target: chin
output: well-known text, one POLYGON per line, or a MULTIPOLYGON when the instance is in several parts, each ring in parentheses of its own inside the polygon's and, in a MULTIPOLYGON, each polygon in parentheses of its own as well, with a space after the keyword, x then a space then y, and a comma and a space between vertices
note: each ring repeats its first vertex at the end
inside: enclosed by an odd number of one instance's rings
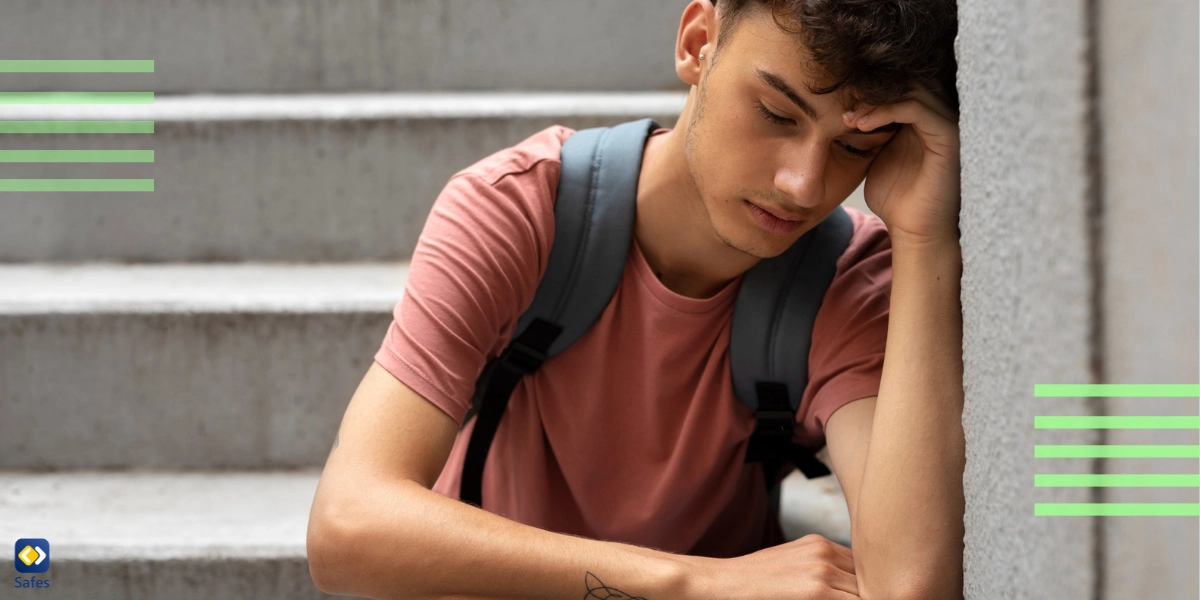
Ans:
POLYGON ((730 227, 719 228, 714 225, 714 229, 719 237, 727 246, 760 259, 772 258, 781 254, 794 243, 795 239, 784 239, 777 235, 762 231, 755 223, 748 223, 730 227), (728 231, 735 228, 737 231, 728 231))

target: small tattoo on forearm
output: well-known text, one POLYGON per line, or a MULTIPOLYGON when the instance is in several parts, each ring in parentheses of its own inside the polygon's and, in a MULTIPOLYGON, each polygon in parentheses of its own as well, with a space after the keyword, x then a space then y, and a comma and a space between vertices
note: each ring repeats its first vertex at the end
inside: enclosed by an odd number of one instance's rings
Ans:
POLYGON ((608 600, 646 600, 645 598, 632 596, 603 584, 593 573, 587 572, 585 576, 585 585, 587 592, 583 600, 593 599, 608 600))

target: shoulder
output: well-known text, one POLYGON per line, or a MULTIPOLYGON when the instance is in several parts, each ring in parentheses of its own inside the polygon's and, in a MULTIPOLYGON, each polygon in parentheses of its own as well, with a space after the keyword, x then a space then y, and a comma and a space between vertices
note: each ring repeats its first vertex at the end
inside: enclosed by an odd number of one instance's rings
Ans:
POLYGON ((798 435, 798 443, 819 445, 823 443, 826 423, 831 414, 846 403, 878 395, 887 338, 892 275, 890 238, 885 225, 877 216, 846 206, 853 223, 853 233, 849 245, 837 262, 836 274, 826 293, 814 323, 808 364, 809 384, 805 392, 806 403, 797 416, 801 426, 798 435))
POLYGON ((496 152, 459 171, 454 177, 469 176, 489 185, 496 185, 509 178, 521 180, 548 180, 556 182, 561 165, 560 154, 563 143, 574 133, 573 129, 559 125, 555 125, 537 132, 515 145, 496 152))
POLYGON ((853 224, 853 233, 849 244, 837 263, 837 270, 839 274, 845 272, 855 265, 873 257, 876 268, 885 266, 890 270, 891 243, 885 224, 876 216, 846 205, 845 210, 850 217, 853 224))
POLYGON ((499 245, 516 246, 517 257, 533 258, 531 265, 539 275, 544 266, 554 236, 554 203, 561 166, 560 154, 563 142, 574 133, 572 129, 556 125, 541 130, 515 145, 495 152, 459 171, 452 176, 434 204, 422 236, 433 239, 444 232, 457 238, 468 238, 476 245, 482 244, 480 253, 491 253, 499 245))

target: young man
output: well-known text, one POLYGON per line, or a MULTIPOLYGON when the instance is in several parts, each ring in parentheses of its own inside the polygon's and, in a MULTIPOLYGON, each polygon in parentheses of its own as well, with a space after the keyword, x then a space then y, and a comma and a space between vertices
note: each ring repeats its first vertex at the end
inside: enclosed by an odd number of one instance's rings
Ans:
POLYGON ((460 431, 480 369, 506 346, 545 269, 554 231, 553 204, 566 128, 552 127, 455 175, 438 198, 414 254, 407 287, 383 344, 348 407, 314 500, 308 538, 310 568, 317 586, 328 592, 382 598, 677 598, 934 599, 962 597, 963 471, 958 150, 953 74, 954 1, 938 0, 692 0, 683 14, 675 51, 677 73, 693 87, 675 130, 658 130, 645 144, 638 186, 635 232, 621 283, 603 315, 579 341, 519 382, 493 442, 483 483, 483 509, 457 501, 463 456, 473 420, 460 431), (850 210, 855 229, 814 325, 808 385, 797 420, 797 440, 816 450, 826 443, 850 510, 853 552, 816 534, 784 544, 764 491, 762 466, 742 463, 754 416, 732 395, 728 361, 731 309, 741 275, 760 260, 780 254, 840 204, 865 178, 867 202, 879 219, 850 210))

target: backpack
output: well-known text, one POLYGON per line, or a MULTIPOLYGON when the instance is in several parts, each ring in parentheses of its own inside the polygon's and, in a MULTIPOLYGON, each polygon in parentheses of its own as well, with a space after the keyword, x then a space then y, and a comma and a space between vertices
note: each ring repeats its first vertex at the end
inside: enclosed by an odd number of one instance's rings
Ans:
MULTIPOLYGON (((512 391, 523 376, 536 372, 544 362, 580 338, 604 311, 620 282, 634 232, 636 192, 645 140, 660 125, 648 118, 613 126, 579 130, 565 141, 561 151, 561 171, 555 206, 555 234, 546 270, 528 309, 519 318, 510 344, 481 371, 464 425, 474 416, 476 421, 463 462, 460 500, 481 507, 482 478, 488 452, 512 391)), ((785 462, 791 462, 810 479, 831 474, 811 449, 791 443, 795 419, 807 382, 807 364, 813 323, 825 293, 834 276, 837 261, 849 243, 853 224, 841 205, 781 255, 762 260, 745 273, 734 305, 730 349, 730 365, 736 397, 755 414, 756 426, 748 444, 745 462, 761 462, 772 507, 778 512, 779 486, 774 480, 785 462)))

